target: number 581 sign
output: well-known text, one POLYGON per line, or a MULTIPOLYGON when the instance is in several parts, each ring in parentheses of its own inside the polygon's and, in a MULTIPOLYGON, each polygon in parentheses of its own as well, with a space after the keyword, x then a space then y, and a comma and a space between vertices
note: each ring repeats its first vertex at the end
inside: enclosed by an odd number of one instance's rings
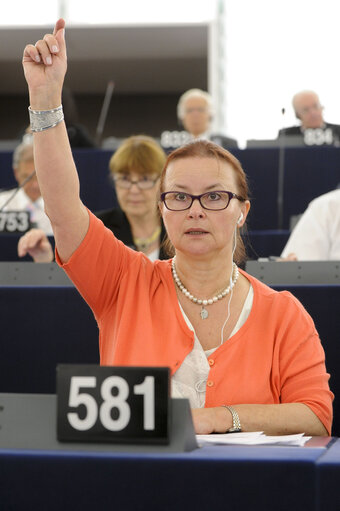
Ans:
POLYGON ((73 441, 127 443, 168 443, 169 427, 169 368, 123 367, 102 367, 95 365, 59 365, 57 369, 57 398, 58 402, 57 425, 58 440, 65 441, 73 441))

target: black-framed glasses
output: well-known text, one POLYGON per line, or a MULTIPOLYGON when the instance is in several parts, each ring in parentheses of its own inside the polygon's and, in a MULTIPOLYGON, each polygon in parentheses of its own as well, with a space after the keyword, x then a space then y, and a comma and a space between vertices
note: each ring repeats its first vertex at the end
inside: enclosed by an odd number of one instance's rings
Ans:
POLYGON ((194 200, 198 200, 202 208, 209 210, 222 210, 227 208, 231 200, 235 198, 243 202, 246 200, 244 198, 230 191, 224 191, 214 190, 198 195, 193 195, 185 192, 173 191, 165 192, 161 194, 161 200, 164 204, 166 208, 172 211, 180 211, 190 209, 194 200))
POLYGON ((140 190, 145 190, 153 188, 153 187, 159 178, 159 176, 155 177, 146 175, 142 176, 137 180, 133 180, 127 175, 115 175, 113 179, 116 186, 123 189, 130 189, 134 183, 140 190))

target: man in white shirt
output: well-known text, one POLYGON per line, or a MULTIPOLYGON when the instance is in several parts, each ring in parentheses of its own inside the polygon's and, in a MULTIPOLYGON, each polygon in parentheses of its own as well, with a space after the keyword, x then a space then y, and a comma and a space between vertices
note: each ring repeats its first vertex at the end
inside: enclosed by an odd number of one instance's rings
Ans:
POLYGON ((31 224, 36 227, 43 230, 48 236, 53 234, 50 222, 44 211, 44 205, 39 186, 34 170, 33 143, 31 141, 21 143, 15 150, 13 154, 13 172, 19 188, 6 191, 0 193, 0 210, 7 211, 30 211, 30 216, 31 224), (27 181, 24 185, 25 179, 27 181), (32 176, 29 180, 29 176, 32 176))
POLYGON ((340 189, 335 190, 320 196, 311 202, 295 227, 281 255, 281 257, 291 260, 340 260, 340 189))

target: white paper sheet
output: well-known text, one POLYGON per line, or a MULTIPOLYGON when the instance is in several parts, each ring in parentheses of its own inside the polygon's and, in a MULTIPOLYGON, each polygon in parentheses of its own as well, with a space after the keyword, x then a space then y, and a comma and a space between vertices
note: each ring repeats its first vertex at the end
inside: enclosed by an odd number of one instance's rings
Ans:
POLYGON ((275 445, 298 446, 303 446, 312 437, 308 436, 304 436, 304 433, 292 435, 278 436, 268 436, 261 432, 243 432, 239 433, 218 434, 202 435, 198 435, 196 436, 198 444, 202 446, 207 444, 218 445, 275 445))

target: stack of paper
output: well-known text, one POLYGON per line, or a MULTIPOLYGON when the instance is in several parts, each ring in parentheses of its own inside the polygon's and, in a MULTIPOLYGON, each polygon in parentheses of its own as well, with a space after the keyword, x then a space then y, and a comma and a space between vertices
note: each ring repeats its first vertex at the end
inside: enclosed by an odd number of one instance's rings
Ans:
POLYGON ((268 436, 261 432, 242 432, 240 433, 214 434, 204 435, 197 435, 197 441, 200 446, 209 444, 222 445, 238 444, 239 445, 275 445, 298 446, 303 446, 312 437, 308 436, 304 436, 304 433, 292 435, 278 436, 268 436))

